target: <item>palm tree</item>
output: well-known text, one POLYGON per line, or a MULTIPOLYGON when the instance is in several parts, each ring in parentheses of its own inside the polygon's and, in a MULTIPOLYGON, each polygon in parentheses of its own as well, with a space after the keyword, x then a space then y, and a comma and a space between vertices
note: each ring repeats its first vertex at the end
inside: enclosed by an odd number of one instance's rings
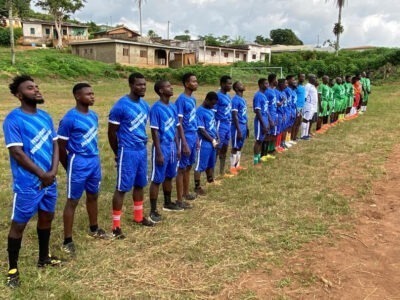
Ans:
POLYGON ((142 36, 142 4, 147 0, 135 0, 135 1, 138 5, 139 11, 139 15, 140 29, 140 33, 142 36))
MULTIPOLYGON (((340 48, 340 42, 339 44, 340 39, 340 35, 343 33, 344 29, 341 22, 342 16, 342 9, 344 6, 346 2, 346 0, 334 0, 336 5, 339 9, 338 20, 338 22, 334 24, 333 33, 334 33, 336 37, 336 41, 335 46, 336 54, 337 56, 340 48)), ((324 0, 327 2, 330 0, 324 0)))

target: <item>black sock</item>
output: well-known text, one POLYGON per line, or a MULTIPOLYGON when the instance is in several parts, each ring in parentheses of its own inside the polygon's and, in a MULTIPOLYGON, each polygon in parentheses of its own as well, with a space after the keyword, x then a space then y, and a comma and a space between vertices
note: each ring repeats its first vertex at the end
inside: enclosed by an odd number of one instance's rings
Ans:
POLYGON ((38 239, 39 245, 39 259, 42 260, 47 259, 49 256, 49 242, 51 229, 50 228, 46 229, 41 229, 37 228, 38 239))
POLYGON ((195 180, 195 188, 199 188, 200 186, 200 180, 195 180))
POLYGON ((9 265, 9 270, 18 268, 17 267, 18 262, 20 247, 21 249, 22 238, 16 239, 9 237, 8 238, 8 247, 9 265))
POLYGON ((90 225, 90 231, 93 232, 97 231, 98 229, 98 224, 94 225, 90 225))
POLYGON ((169 205, 171 202, 171 192, 164 192, 164 205, 169 205))
POLYGON ((73 241, 72 238, 73 237, 67 237, 66 239, 65 237, 63 244, 65 245, 71 243, 73 241))
POLYGON ((151 212, 155 212, 157 209, 157 199, 150 199, 151 211, 151 212))
MULTIPOLYGON (((207 176, 207 182, 210 183, 214 182, 213 176, 207 176)), ((199 185, 200 187, 200 183, 199 181, 199 185)))

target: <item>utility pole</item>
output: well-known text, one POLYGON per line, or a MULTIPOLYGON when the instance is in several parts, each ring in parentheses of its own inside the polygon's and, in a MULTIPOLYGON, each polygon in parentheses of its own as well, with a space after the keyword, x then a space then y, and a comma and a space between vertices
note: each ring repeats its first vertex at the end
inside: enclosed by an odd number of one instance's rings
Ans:
POLYGON ((168 19, 167 24, 167 40, 169 40, 170 28, 170 22, 168 19))
POLYGON ((12 8, 13 5, 12 0, 10 0, 8 1, 9 7, 9 19, 10 37, 11 55, 11 64, 14 65, 15 65, 15 54, 14 35, 14 24, 12 8))

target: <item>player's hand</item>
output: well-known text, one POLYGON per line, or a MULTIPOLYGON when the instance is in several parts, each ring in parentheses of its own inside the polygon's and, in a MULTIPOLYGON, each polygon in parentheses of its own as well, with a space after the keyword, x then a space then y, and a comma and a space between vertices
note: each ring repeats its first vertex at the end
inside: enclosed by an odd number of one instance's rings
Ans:
POLYGON ((242 133, 239 129, 237 132, 237 138, 238 140, 242 140, 243 138, 242 133))
POLYGON ((189 147, 187 143, 183 143, 183 147, 182 151, 185 156, 190 156, 191 152, 189 147))
POLYGON ((212 144, 214 148, 217 148, 218 144, 219 144, 217 140, 215 139, 213 139, 212 144))
POLYGON ((275 126, 275 124, 271 119, 269 122, 271 128, 275 126))
POLYGON ((51 185, 55 182, 56 178, 56 175, 52 172, 42 172, 44 173, 40 175, 39 178, 42 184, 41 185, 42 187, 46 187, 51 185))
POLYGON ((267 134, 269 132, 269 128, 265 126, 263 126, 262 129, 263 134, 267 134))
POLYGON ((176 156, 177 160, 180 161, 181 160, 181 156, 182 156, 180 151, 177 151, 176 156))
POLYGON ((160 152, 161 153, 156 153, 156 164, 159 165, 163 165, 164 163, 164 158, 162 153, 160 152))

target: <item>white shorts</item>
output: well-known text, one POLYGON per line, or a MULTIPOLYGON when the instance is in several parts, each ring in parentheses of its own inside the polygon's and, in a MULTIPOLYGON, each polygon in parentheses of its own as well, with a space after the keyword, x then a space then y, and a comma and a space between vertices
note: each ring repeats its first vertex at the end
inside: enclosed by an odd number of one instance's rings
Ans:
POLYGON ((313 119, 313 117, 316 112, 315 110, 307 108, 303 109, 302 115, 305 120, 309 121, 313 119))

